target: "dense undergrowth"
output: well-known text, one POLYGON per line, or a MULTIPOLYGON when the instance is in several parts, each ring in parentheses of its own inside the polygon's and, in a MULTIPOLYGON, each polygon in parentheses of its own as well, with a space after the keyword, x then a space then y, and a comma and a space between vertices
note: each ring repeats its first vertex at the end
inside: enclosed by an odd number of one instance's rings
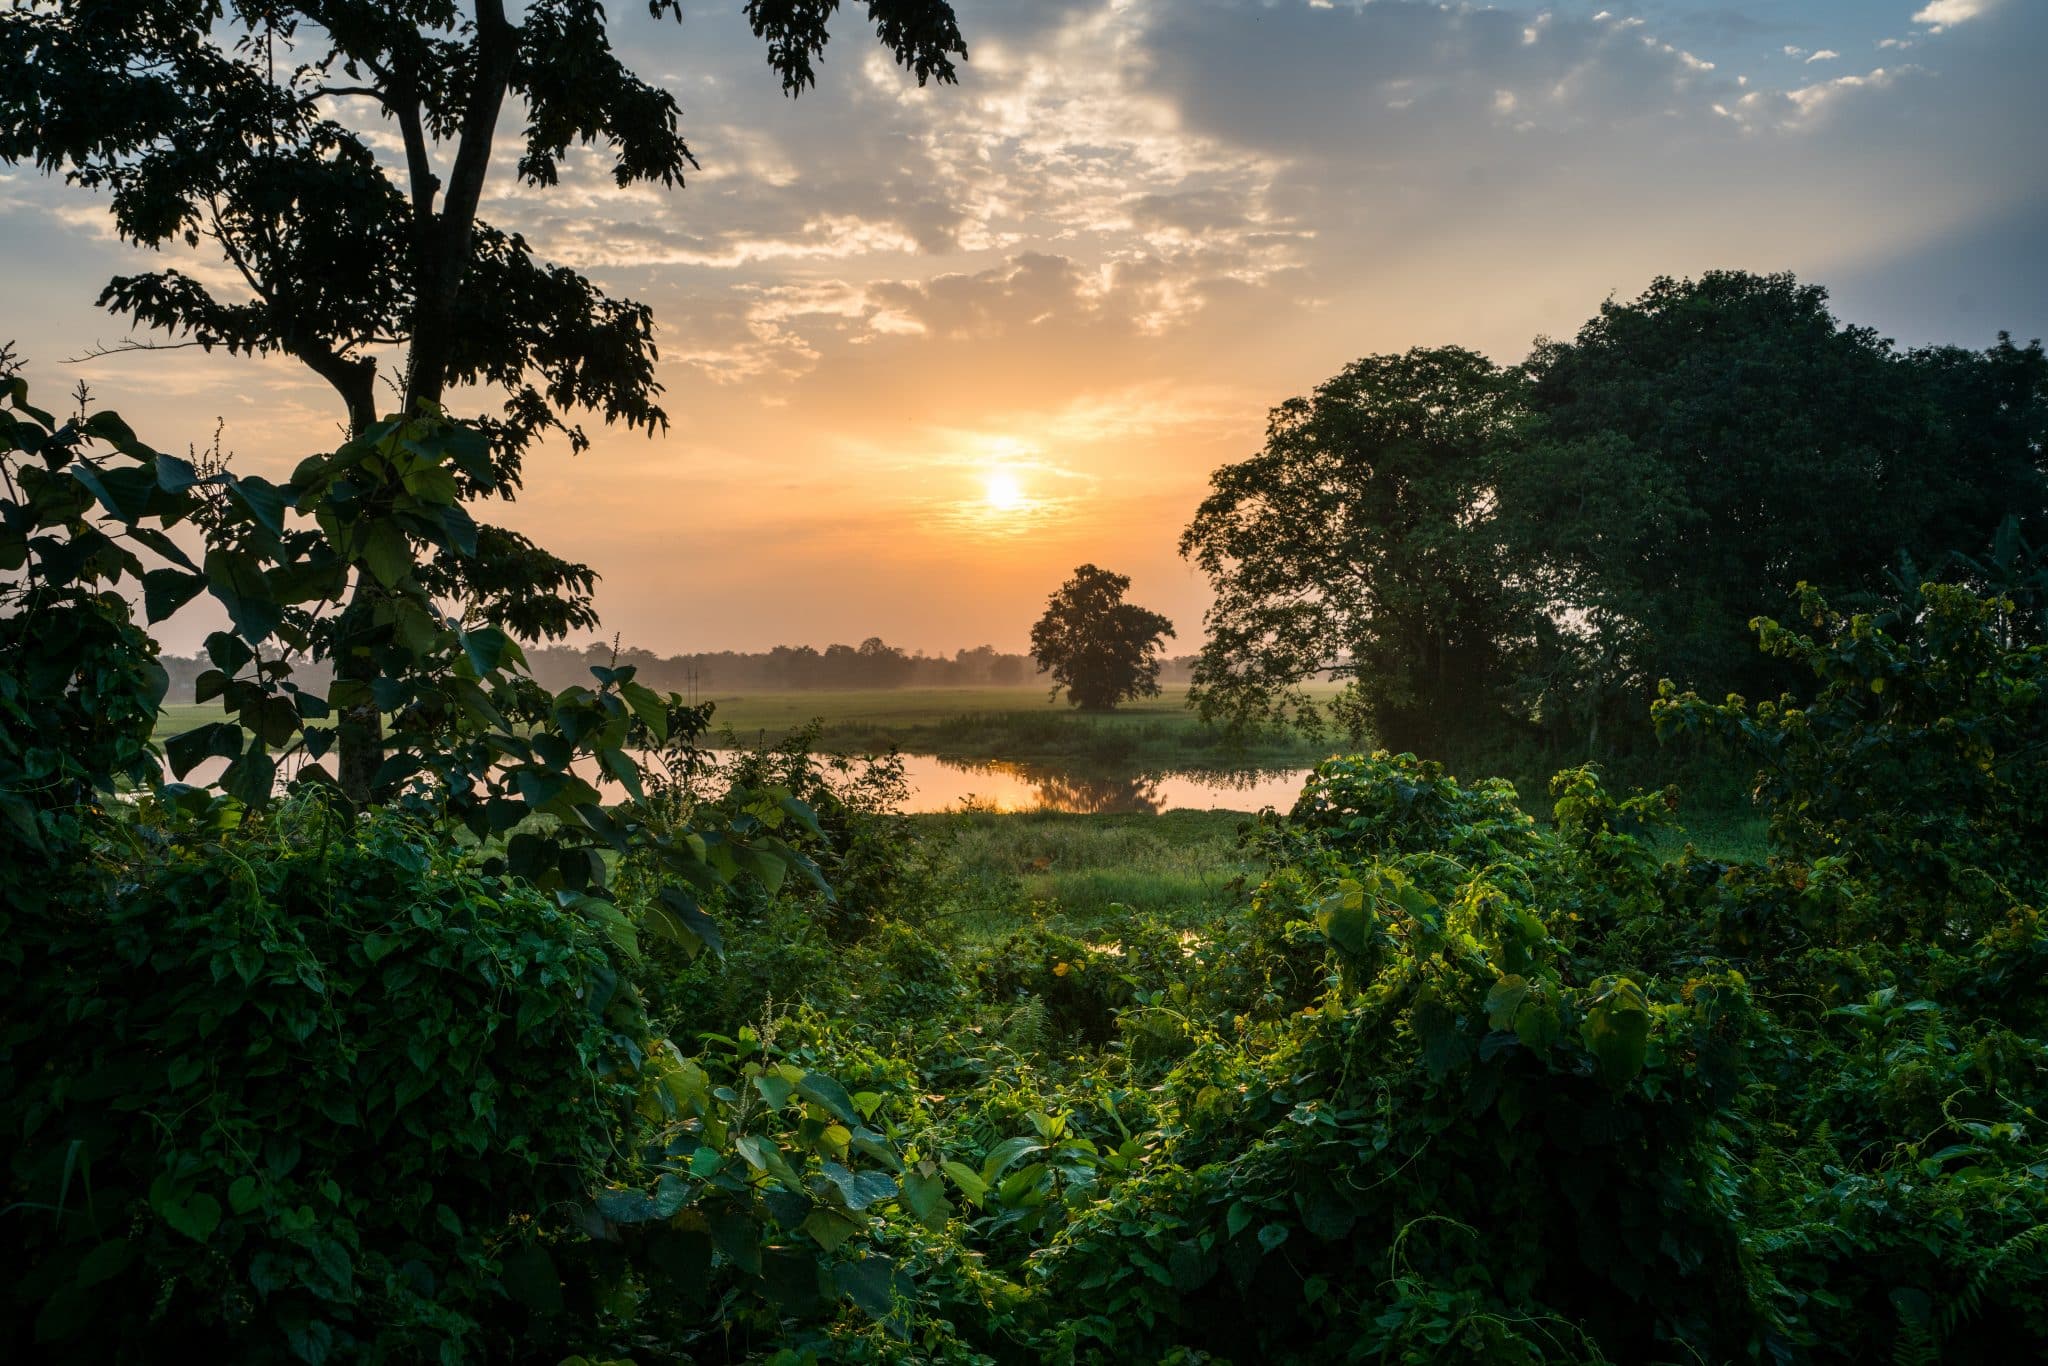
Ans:
MULTIPOLYGON (((900 818, 901 764, 817 759, 806 736, 717 765, 699 749, 707 717, 603 667, 591 689, 539 690, 501 630, 434 617, 431 596, 401 576, 388 677, 401 746, 364 804, 304 776, 278 799, 273 749, 324 741, 322 704, 230 632, 209 640, 235 720, 177 747, 179 764, 231 750, 226 792, 165 782, 148 737, 165 678, 119 587, 140 577, 145 598, 222 592, 276 630, 260 591, 324 592, 334 546, 281 533, 275 490, 155 456, 114 423, 56 425, 13 384, 15 467, 0 557, 27 570, 0 588, 0 984, 7 1185, 0 1228, 21 1270, 0 1301, 9 1360, 459 1361, 1169 1363, 1978 1360, 2048 1340, 2048 702, 2048 655, 2007 601, 1928 584, 1878 614, 1844 617, 1809 595, 1795 624, 1762 623, 1762 647, 1814 681, 1806 702, 1661 697, 1655 723, 1676 747, 1719 746, 1752 772, 1769 835, 1758 858, 1680 841, 1689 797, 1675 786, 1620 795, 1591 767, 1566 769, 1539 794, 1385 752, 1324 761, 1292 807, 1225 835, 1214 823, 900 818), (214 517, 253 558, 141 575, 130 551, 186 517, 214 517), (64 473, 96 430, 129 461, 64 473), (632 795, 610 804, 573 767, 584 760, 632 795)), ((349 468, 434 455, 426 421, 345 447, 349 468)), ((333 467, 316 463, 293 498, 334 498, 333 467)), ((348 506, 316 535, 344 540, 348 506)))
MULTIPOLYGON (((836 894, 735 883, 714 908, 726 953, 693 957, 579 900, 539 895, 399 816, 337 826, 310 797, 224 830, 148 802, 109 828, 77 875, 104 908, 9 925, 9 1112, 20 1117, 7 1223, 35 1269, 16 1289, 17 1340, 85 1358, 135 1356, 160 1333, 200 1334, 246 1359, 938 1360, 1016 1362, 1963 1360, 2048 1334, 2048 1177, 2036 1114, 2047 1099, 2041 653, 1997 646, 1993 604, 1937 589, 1887 623, 1814 612, 1814 637, 1769 627, 1766 645, 1813 665, 1825 690, 1805 709, 1666 699, 1664 729, 1731 738, 1761 765, 1772 852, 1753 863, 1670 849, 1681 794, 1610 795, 1591 768, 1558 775, 1541 825, 1504 782, 1460 782, 1409 756, 1344 757, 1321 764, 1293 811, 1232 830, 1188 816, 1176 842, 1153 823, 893 817, 891 765, 827 765, 796 742, 666 794, 682 805, 779 782, 819 813, 811 847, 836 894), (1219 877, 1142 906, 1046 880, 1062 865, 1163 871, 1216 856, 1219 877)), ((649 902, 658 870, 625 867, 619 885, 649 902)))

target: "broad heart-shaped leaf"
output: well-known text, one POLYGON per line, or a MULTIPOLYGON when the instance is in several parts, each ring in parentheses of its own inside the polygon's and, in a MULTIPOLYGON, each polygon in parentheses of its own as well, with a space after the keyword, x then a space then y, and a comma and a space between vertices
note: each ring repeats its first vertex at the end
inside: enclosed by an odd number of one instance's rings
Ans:
POLYGON ((370 526, 364 542, 361 558, 374 577, 385 587, 395 587, 405 580, 415 567, 413 552, 405 532, 390 520, 381 520, 370 526))
POLYGON ((769 1071, 755 1078, 754 1085, 772 1110, 781 1110, 795 1093, 795 1082, 778 1071, 769 1071))
POLYGON ((162 568, 145 572, 143 582, 146 621, 154 625, 167 619, 208 586, 204 574, 173 568, 162 568))
POLYGON ((174 775, 181 778, 209 757, 236 758, 241 752, 243 736, 238 726, 225 722, 215 722, 181 733, 165 742, 164 749, 174 775))
POLYGON ((155 469, 159 487, 169 493, 185 492, 199 482, 199 476, 195 468, 186 460, 165 454, 158 454, 155 458, 155 469))
POLYGON ((833 1268, 833 1277, 838 1289, 870 1316, 878 1319, 886 1316, 893 1307, 896 1282, 896 1263, 891 1259, 874 1252, 859 1260, 841 1263, 833 1268))
POLYGON ((221 776, 220 785, 223 791, 251 807, 262 805, 275 793, 277 762, 267 754, 253 749, 229 765, 221 776))
POLYGON ((935 1171, 928 1174, 917 1169, 904 1173, 901 1185, 900 1200, 903 1206, 918 1222, 931 1229, 942 1229, 953 1210, 951 1203, 946 1197, 944 1178, 935 1171))
POLYGON ((205 556, 204 569, 209 590, 226 610, 242 638, 252 644, 259 644, 268 639, 282 620, 282 609, 271 595, 260 563, 252 556, 238 551, 214 549, 205 556))
POLYGON ((821 1106, 842 1122, 850 1126, 860 1122, 848 1093, 838 1081, 821 1073, 808 1071, 796 1085, 796 1092, 804 1099, 821 1106))
POLYGON ((1620 1085, 1634 1078, 1641 1070, 1645 1060, 1650 1023, 1647 1003, 1639 987, 1629 979, 1619 978, 1603 986, 1580 1026, 1582 1037, 1596 1061, 1599 1075, 1611 1084, 1620 1085))
POLYGON ((200 1243, 205 1243, 220 1224, 223 1210, 218 1200, 206 1193, 179 1189, 167 1174, 157 1178, 152 1184, 149 1196, 150 1206, 172 1229, 200 1243))
POLYGON ((1420 1046, 1423 1063, 1431 1078, 1440 1081, 1452 1070, 1469 1059, 1473 1051, 1471 1043, 1458 1028, 1457 1017, 1451 1009, 1432 996, 1426 996, 1415 1004, 1410 1017, 1411 1027, 1420 1046))
POLYGON ((647 914, 647 922, 654 932, 694 953, 699 946, 706 946, 717 954, 725 953, 725 936, 713 918, 696 905, 696 898, 680 887, 663 887, 661 904, 647 914))
POLYGON ((440 506, 452 504, 457 497, 457 486, 453 474, 438 465, 422 464, 406 471, 400 478, 407 493, 424 503, 440 506))
POLYGON ((510 1299, 536 1314, 550 1315, 562 1312, 564 1304, 559 1273, 545 1250, 538 1245, 528 1244, 515 1249, 501 1258, 501 1277, 510 1299))
POLYGON ((158 492, 157 478, 153 467, 133 466, 116 469, 105 469, 82 457, 70 466, 71 475, 85 486, 116 520, 126 523, 134 522, 146 513, 152 496, 158 492))
POLYGON ((1328 940, 1343 953, 1354 959, 1365 957, 1374 927, 1374 915, 1366 906, 1362 888, 1356 882, 1346 881, 1335 893, 1325 899, 1316 913, 1316 924, 1328 940))
POLYGON ((596 1211, 610 1222, 617 1224, 633 1224, 653 1221, 661 1217, 655 1200, 643 1190, 626 1188, 609 1190, 599 1194, 594 1203, 596 1211))
POLYGON ((996 1145, 985 1158, 981 1174, 985 1184, 992 1184, 1009 1165, 1025 1155, 1043 1150, 1044 1144, 1034 1135, 1024 1135, 1010 1138, 996 1145))
POLYGON ((1530 994, 1530 985, 1526 979, 1518 975, 1508 975, 1499 979, 1489 991, 1483 1007, 1488 1011, 1490 1027, 1497 1030, 1511 1028, 1516 1013, 1530 994))
POLYGON ((863 1226, 852 1216, 837 1210, 821 1207, 814 1210, 801 1227, 802 1231, 811 1237, 828 1251, 834 1251, 863 1226))
POLYGON ((647 727, 657 741, 666 741, 668 732, 668 712, 662 700, 652 689, 628 679, 619 685, 620 696, 647 727))
POLYGON ((876 1201, 894 1198, 899 1191, 896 1182, 883 1173, 868 1171, 856 1173, 836 1162, 826 1161, 822 1168, 823 1175, 840 1193, 847 1209, 858 1212, 864 1210, 876 1201))
POLYGON ((470 513, 457 501, 441 509, 438 519, 447 543, 464 556, 473 556, 477 555, 478 528, 470 513))
POLYGON ((258 475, 227 479, 227 486, 230 492, 248 511, 259 524, 273 535, 281 535, 283 531, 283 514, 289 502, 286 492, 258 475))
POLYGON ((230 632, 212 632, 205 640, 204 647, 208 656, 219 670, 228 675, 234 675, 255 658, 254 653, 245 641, 230 632))
POLYGON ((483 626, 460 633, 459 640, 469 662, 480 677, 489 674, 508 662, 523 662, 523 656, 518 647, 505 632, 495 627, 483 626))
POLYGON ((970 1202, 978 1206, 982 1204, 986 1196, 988 1183, 973 1169, 958 1161, 949 1159, 940 1164, 942 1172, 954 1182, 970 1202))

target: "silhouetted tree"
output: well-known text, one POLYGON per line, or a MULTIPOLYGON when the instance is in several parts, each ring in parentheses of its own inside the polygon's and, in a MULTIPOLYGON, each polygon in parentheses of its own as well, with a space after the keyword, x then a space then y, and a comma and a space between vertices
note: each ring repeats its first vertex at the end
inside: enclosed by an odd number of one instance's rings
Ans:
POLYGON ((1042 669, 1053 675, 1055 696, 1064 687, 1072 704, 1089 709, 1110 709, 1123 700, 1159 693, 1157 679, 1164 638, 1175 635, 1171 622, 1162 615, 1124 602, 1130 578, 1085 563, 1050 597, 1047 610, 1031 630, 1032 653, 1042 669))
MULTIPOLYGON (((611 45, 611 22, 599 0, 478 0, 469 12, 442 0, 166 4, 159 0, 31 0, 0 14, 0 162, 24 161, 110 194, 118 234, 141 247, 211 242, 240 283, 230 292, 171 267, 113 280, 100 303, 186 345, 297 358, 336 389, 352 433, 375 421, 380 347, 402 347, 404 408, 439 403, 451 385, 498 390, 489 478, 466 475, 463 496, 517 491, 524 450, 551 429, 584 446, 576 412, 650 431, 663 429, 651 312, 642 304, 609 298, 573 269, 537 261, 525 239, 477 217, 505 106, 524 114, 517 175, 536 189, 555 185, 571 145, 601 145, 616 183, 679 186, 692 162, 674 96, 628 70, 611 45), (403 177, 387 170, 374 148, 393 128, 403 151, 403 177)), ((481 615, 521 634, 557 637, 589 624, 594 575, 501 528, 478 527, 475 554, 441 556, 419 573, 429 591, 472 600, 481 615)), ((341 779, 352 794, 366 791, 381 756, 381 728, 369 686, 392 627, 364 573, 329 645, 344 677, 341 779)), ((867 9, 885 47, 920 80, 950 81, 965 46, 945 0, 872 0, 867 9)), ((747 15, 790 95, 811 84, 836 0, 748 0, 747 15)), ((682 19, 680 0, 648 0, 651 14, 682 19)))
POLYGON ((1607 302, 1570 342, 1539 342, 1527 365, 1531 416, 1524 450, 1505 465, 1500 504, 1517 571, 1542 583, 1552 618, 1566 627, 1565 648, 1551 665, 1550 723, 1581 734, 1618 726, 1642 734, 1648 699, 1660 679, 1765 697, 1806 680, 1752 648, 1751 618, 1787 612, 1802 581, 1843 602, 1880 590, 1902 551, 1923 565, 1986 548, 2008 512, 2031 528, 2048 516, 2048 480, 2041 463, 2047 372, 2038 346, 1976 353, 1948 347, 1902 355, 1870 328, 1843 325, 1829 312, 1827 291, 1786 276, 1713 271, 1696 280, 1659 279, 1631 303, 1607 302))
POLYGON ((1319 723, 1318 710, 1299 685, 1316 677, 1348 678, 1351 688, 1337 711, 1347 728, 1394 748, 1435 751, 1447 736, 1498 730, 1513 705, 1518 677, 1545 626, 1515 576, 1516 557, 1498 536, 1495 487, 1517 415, 1518 377, 1472 351, 1448 347, 1363 358, 1315 391, 1273 410, 1263 453, 1215 472, 1210 493, 1181 539, 1181 552, 1208 574, 1217 596, 1206 617, 1208 635, 1193 667, 1191 698, 1205 716, 1241 727, 1289 720, 1319 723))

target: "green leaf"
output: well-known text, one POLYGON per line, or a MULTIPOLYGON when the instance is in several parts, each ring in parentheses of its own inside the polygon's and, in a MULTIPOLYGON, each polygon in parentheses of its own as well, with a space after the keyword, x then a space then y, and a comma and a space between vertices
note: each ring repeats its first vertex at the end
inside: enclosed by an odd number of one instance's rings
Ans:
POLYGON ((902 1205, 919 1223, 933 1230, 943 1228, 954 1209, 947 1198, 944 1178, 935 1170, 929 1173, 918 1170, 906 1171, 902 1179, 900 1197, 902 1205))
POLYGON ((199 1243, 207 1242, 219 1225, 222 1217, 222 1207, 215 1198, 204 1193, 194 1193, 182 1199, 167 1198, 159 1202, 153 1189, 152 1203, 158 1214, 170 1228, 199 1243))
POLYGON ((656 933, 680 946, 693 956, 701 947, 709 947, 715 954, 723 951, 722 932, 714 919, 702 911, 696 899, 683 889, 671 886, 662 888, 659 894, 661 905, 649 908, 647 916, 649 926, 656 933))
POLYGON ((1650 1023, 1647 1003, 1640 989, 1629 978, 1614 979, 1595 999, 1581 1026, 1582 1037, 1595 1059, 1600 1076, 1612 1085, 1624 1084, 1640 1073, 1645 1060, 1650 1023))
POLYGON ((621 1188, 604 1191, 594 1201, 594 1208, 602 1217, 614 1224, 627 1225, 650 1222, 662 1217, 657 1210, 656 1202, 644 1191, 632 1188, 621 1188))
POLYGON ((227 611, 241 637, 250 644, 260 644, 271 636, 282 620, 282 610, 271 595, 260 563, 252 556, 240 551, 213 549, 206 554, 204 568, 208 589, 227 611))
POLYGON ((755 1086, 772 1109, 779 1110, 785 1106, 795 1092, 794 1082, 771 1070, 753 1079, 755 1086))
POLYGON ((858 1212, 879 1201, 894 1198, 898 1193, 897 1183, 885 1174, 872 1171, 854 1172, 838 1163, 827 1161, 822 1165, 822 1174, 840 1193, 847 1209, 858 1212))
POLYGON ((206 759, 212 757, 234 758, 240 754, 243 740, 241 729, 230 723, 216 721, 170 738, 164 745, 165 754, 175 776, 182 778, 206 759))
POLYGON ((154 625, 166 620, 207 587, 207 581, 203 574, 172 568, 162 568, 146 572, 143 577, 144 604, 147 623, 154 625))
POLYGON ((1454 1069, 1470 1059, 1472 1052, 1472 1044, 1458 1028, 1456 1015, 1434 996, 1418 1000, 1411 1013, 1411 1026, 1421 1047, 1422 1060, 1432 1080, 1441 1081, 1454 1069))
POLYGON ((391 521, 381 520, 370 526, 360 559, 379 583, 386 587, 395 587, 405 581, 416 566, 410 542, 404 531, 391 521))
POLYGON ((508 658, 519 658, 518 648, 505 632, 495 627, 484 626, 460 633, 460 644, 472 667, 480 677, 496 671, 508 658))
POLYGON ((878 1319, 886 1317, 894 1307, 895 1293, 896 1265, 893 1260, 879 1254, 871 1253, 860 1260, 841 1263, 833 1269, 834 1280, 840 1291, 870 1316, 878 1319))
POLYGON ((1374 928, 1374 916, 1365 904, 1362 888, 1356 882, 1346 881, 1337 891, 1323 901, 1316 914, 1317 926, 1329 941, 1341 951, 1352 958, 1361 958, 1366 955, 1374 928))
POLYGON ((230 763, 219 779, 221 790, 250 807, 265 805, 275 793, 277 765, 272 757, 256 749, 230 763))
POLYGON ((199 476, 195 468, 187 461, 171 455, 159 454, 155 458, 155 471, 159 487, 166 492, 173 493, 184 492, 198 483, 199 476))
POLYGON ((267 480, 257 476, 246 476, 238 478, 231 477, 225 482, 232 496, 243 505, 259 524, 274 535, 281 535, 283 531, 283 514, 289 503, 286 492, 267 480))
POLYGON ((414 466, 401 476, 401 482, 406 491, 421 502, 436 506, 453 504, 457 496, 457 486, 453 474, 438 465, 423 464, 414 466))
POLYGON ((996 1145, 985 1158, 981 1173, 985 1182, 993 1183, 1008 1166, 1025 1156, 1043 1150, 1045 1145, 1034 1136, 1025 1135, 1010 1138, 996 1145))
POLYGON ((861 1228, 860 1222, 843 1212, 822 1207, 813 1211, 801 1226, 801 1230, 812 1238, 828 1251, 836 1250, 861 1228))
POLYGON ((941 1171, 952 1180, 970 1202, 978 1206, 982 1204, 987 1192, 987 1182, 971 1168, 956 1160, 946 1160, 940 1164, 941 1171))
POLYGON ((1505 1029, 1510 1027, 1518 1010, 1529 995, 1530 985, 1526 979, 1518 975, 1508 975, 1499 979, 1489 991, 1483 1005, 1489 1016, 1489 1026, 1494 1029, 1505 1029))
POLYGON ((851 1097, 840 1083, 829 1076, 816 1072, 807 1072, 797 1084, 796 1091, 804 1099, 821 1106, 842 1122, 850 1126, 859 1123, 859 1117, 852 1104, 851 1097))
POLYGON ((500 1262, 502 1281, 509 1296, 534 1314, 548 1316, 563 1313, 564 1301, 559 1273, 544 1248, 529 1243, 505 1255, 500 1262))

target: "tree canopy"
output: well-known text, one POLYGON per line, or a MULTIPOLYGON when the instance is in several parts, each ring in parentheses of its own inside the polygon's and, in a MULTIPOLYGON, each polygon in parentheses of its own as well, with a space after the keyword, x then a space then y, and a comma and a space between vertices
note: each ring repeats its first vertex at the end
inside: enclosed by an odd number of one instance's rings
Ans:
POLYGON ((1520 405, 1517 376, 1472 351, 1446 347, 1362 359, 1303 399, 1293 399, 1272 412, 1265 451, 1221 470, 1181 541, 1181 552, 1208 573, 1217 590, 1191 696, 1205 716, 1238 722, 1315 718, 1314 706, 1296 685, 1318 675, 1351 679, 1350 710, 1397 748, 1429 747, 1446 727, 1501 715, 1537 630, 1497 527, 1495 487, 1520 405))
POLYGON ((1570 342, 1543 341, 1512 371, 1455 347, 1368 358, 1272 414, 1265 451, 1218 471, 1180 546, 1216 589, 1193 697, 1207 715, 1240 723, 1323 718, 1299 685, 1318 676, 1352 680, 1331 710, 1350 730, 1394 747, 1442 750, 1466 738, 1542 734, 1552 745, 1603 753, 1648 737, 1644 710, 1660 678, 1768 696, 1801 682, 1794 668, 1746 648, 1752 618, 1786 611, 1803 583, 1852 605, 1922 572, 1980 583, 2025 581, 2024 549, 2048 520, 2048 360, 2039 344, 1901 351, 1870 329, 1837 321, 1825 290, 1787 276, 1718 272, 1693 280, 1657 279, 1638 300, 1606 303, 1570 342))
MULTIPOLYGON (((320 2, 36 0, 0 15, 0 156, 108 193, 118 235, 138 247, 212 248, 241 285, 225 290, 173 266, 115 278, 99 302, 173 344, 298 359, 337 391, 351 436, 376 422, 378 384, 387 367, 401 379, 402 411, 440 404, 451 387, 495 391, 501 407, 480 419, 489 439, 489 466, 458 477, 460 499, 516 495, 528 446, 551 431, 578 450, 587 444, 580 414, 650 432, 666 429, 650 309, 604 293, 571 267, 540 261, 523 235, 477 215, 502 120, 520 118, 518 177, 535 191, 556 185, 573 149, 596 148, 617 185, 680 186, 693 163, 674 94, 632 72, 612 46, 610 20, 598 0, 538 0, 517 10, 486 0, 467 10, 442 0, 320 2), (378 146, 395 129, 403 164, 380 158, 378 146)), ((475 527, 476 554, 431 554, 422 587, 531 639, 594 625, 594 574, 503 528, 475 527)), ((871 0, 868 13, 885 48, 920 81, 951 81, 965 46, 946 0, 871 0)), ((837 0, 750 0, 746 14, 786 92, 812 85, 837 0)), ((359 561, 356 596, 315 644, 360 695, 373 679, 393 626, 359 561)), ((343 786, 366 796, 383 753, 380 715, 360 701, 349 705, 341 734, 343 786)), ((649 0, 650 14, 682 19, 678 0, 649 0)))
POLYGON ((1163 639, 1174 635, 1173 625, 1165 616, 1124 601, 1130 578, 1085 563, 1050 596, 1046 612, 1033 627, 1031 639, 1033 657, 1054 679, 1053 695, 1064 689, 1073 705, 1089 709, 1109 709, 1126 700, 1157 694, 1163 639))

